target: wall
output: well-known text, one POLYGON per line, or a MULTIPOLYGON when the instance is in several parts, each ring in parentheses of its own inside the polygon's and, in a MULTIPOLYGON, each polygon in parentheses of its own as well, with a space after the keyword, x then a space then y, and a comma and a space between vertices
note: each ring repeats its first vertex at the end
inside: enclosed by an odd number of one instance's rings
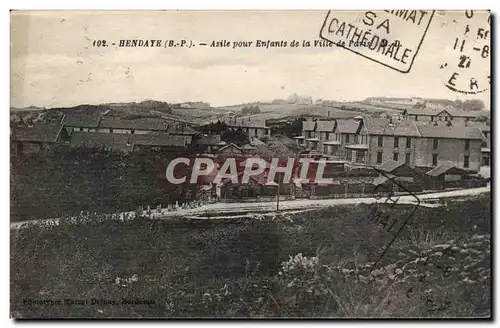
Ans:
POLYGON ((394 136, 383 136, 383 146, 381 147, 378 146, 378 135, 374 135, 370 137, 369 148, 370 152, 369 156, 371 165, 377 165, 377 155, 379 151, 382 151, 382 163, 388 160, 393 160, 393 155, 395 152, 399 153, 398 161, 405 161, 405 153, 411 153, 410 158, 410 165, 414 165, 415 153, 416 142, 417 138, 412 137, 411 144, 411 148, 406 148, 406 137, 402 136, 399 137, 398 149, 394 149, 394 136))
POLYGON ((465 140, 461 139, 450 139, 440 138, 439 141, 437 150, 433 150, 433 138, 416 138, 415 166, 432 167, 432 162, 433 154, 438 154, 438 160, 437 165, 450 164, 457 166, 459 168, 464 168, 464 155, 469 155, 469 170, 479 171, 481 156, 481 140, 470 140, 470 148, 466 153, 465 148, 465 140))

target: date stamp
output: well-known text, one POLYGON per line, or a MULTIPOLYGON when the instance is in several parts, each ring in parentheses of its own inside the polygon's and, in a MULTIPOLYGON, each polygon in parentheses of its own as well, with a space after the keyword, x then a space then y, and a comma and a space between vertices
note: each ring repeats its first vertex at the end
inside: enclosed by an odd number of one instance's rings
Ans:
POLYGON ((491 15, 490 11, 484 11, 464 10, 460 17, 454 20, 452 26, 454 33, 453 38, 450 38, 447 43, 448 48, 452 54, 451 60, 447 60, 440 65, 440 69, 444 71, 445 79, 444 83, 447 88, 455 92, 463 94, 478 94, 489 90, 490 86, 490 63, 491 59, 490 55, 491 15))
POLYGON ((402 73, 409 73, 421 46, 434 15, 434 11, 426 10, 374 10, 357 12, 347 11, 329 11, 326 17, 320 32, 320 37, 354 53, 402 73))

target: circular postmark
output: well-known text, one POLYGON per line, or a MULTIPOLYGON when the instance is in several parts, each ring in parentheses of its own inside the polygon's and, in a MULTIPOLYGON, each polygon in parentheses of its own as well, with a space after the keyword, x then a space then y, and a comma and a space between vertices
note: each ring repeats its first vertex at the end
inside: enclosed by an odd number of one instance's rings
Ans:
POLYGON ((491 13, 488 11, 482 11, 466 10, 456 14, 453 20, 454 33, 453 37, 446 41, 445 49, 449 50, 447 60, 440 65, 440 69, 445 70, 445 79, 444 83, 447 88, 455 92, 463 94, 477 94, 489 90, 490 86, 490 39, 491 29, 490 31, 491 13))

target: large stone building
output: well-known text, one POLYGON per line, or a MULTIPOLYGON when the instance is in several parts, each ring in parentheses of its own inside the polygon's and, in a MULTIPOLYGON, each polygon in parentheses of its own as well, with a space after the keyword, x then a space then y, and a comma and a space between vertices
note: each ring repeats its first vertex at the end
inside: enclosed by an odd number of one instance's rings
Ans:
POLYGON ((332 159, 345 160, 349 168, 374 166, 390 160, 398 162, 403 162, 413 167, 431 168, 446 164, 467 170, 477 172, 484 161, 482 153, 483 143, 486 139, 479 127, 470 126, 455 126, 444 121, 440 122, 420 122, 412 120, 398 120, 357 116, 353 119, 338 119, 334 121, 327 121, 303 122, 303 136, 296 137, 298 144, 309 150, 317 151, 332 159))

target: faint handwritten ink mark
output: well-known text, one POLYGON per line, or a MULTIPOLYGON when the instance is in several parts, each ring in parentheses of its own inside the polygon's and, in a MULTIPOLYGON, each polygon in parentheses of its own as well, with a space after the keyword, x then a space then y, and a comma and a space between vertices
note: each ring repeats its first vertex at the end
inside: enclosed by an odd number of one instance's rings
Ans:
MULTIPOLYGON (((421 202, 419 197, 414 193, 410 191, 403 185, 397 181, 396 176, 390 176, 383 171, 376 168, 376 167, 372 166, 373 169, 386 178, 399 188, 401 190, 408 193, 408 196, 412 196, 416 200, 416 204, 410 213, 401 225, 389 242, 384 248, 382 252, 376 261, 375 261, 373 266, 377 265, 400 234, 409 221, 413 216, 415 212, 419 207, 421 202)), ((391 188, 390 195, 394 195, 394 190, 395 189, 391 188)), ((385 203, 389 200, 390 196, 388 196, 385 203)), ((391 230, 393 226, 396 224, 391 224, 391 230)), ((393 202, 393 206, 397 203, 393 202)), ((396 222, 398 221, 396 218, 396 222)))

